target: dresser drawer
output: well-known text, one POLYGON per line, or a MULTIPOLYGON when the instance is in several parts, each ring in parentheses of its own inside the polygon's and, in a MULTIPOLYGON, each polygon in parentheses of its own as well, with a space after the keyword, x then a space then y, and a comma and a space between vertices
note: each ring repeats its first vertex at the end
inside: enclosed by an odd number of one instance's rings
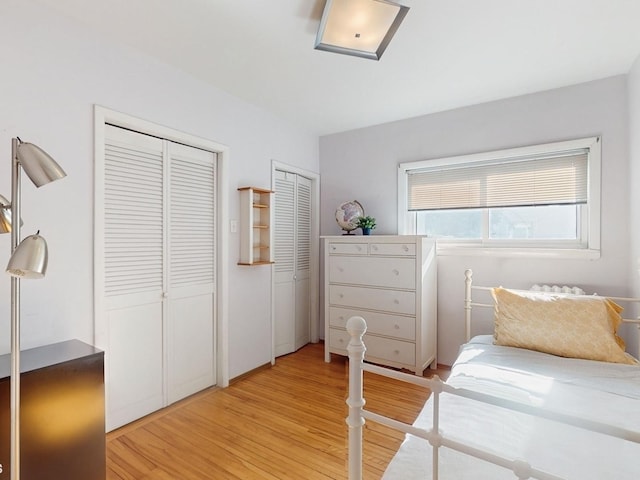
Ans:
POLYGON ((370 246, 369 253, 372 255, 385 255, 408 256, 416 256, 416 245, 412 243, 371 243, 370 246))
POLYGON ((373 335, 369 336, 365 335, 365 344, 367 351, 364 358, 375 358, 408 365, 413 366, 415 363, 415 344, 408 342, 380 337, 373 335))
POLYGON ((334 256, 329 258, 329 282, 334 283, 345 283, 404 289, 414 289, 416 283, 415 260, 411 258, 394 258, 362 256, 334 256))
MULTIPOLYGON (((413 343, 381 337, 374 335, 365 334, 364 341, 366 348, 365 359, 371 358, 413 366, 415 363, 415 346, 413 343)), ((348 332, 338 329, 330 329, 329 334, 330 349, 339 351, 338 353, 346 354, 346 350, 350 339, 348 332)))
POLYGON ((330 326, 334 327, 345 328, 347 320, 353 316, 360 316, 364 318, 367 324, 367 332, 409 340, 415 340, 415 318, 388 314, 377 312, 364 311, 338 307, 330 307, 329 312, 330 326))
POLYGON ((329 305, 361 308, 410 315, 415 315, 415 292, 387 290, 363 287, 357 287, 342 285, 329 285, 329 305))
POLYGON ((329 254, 338 254, 361 255, 368 255, 368 245, 365 243, 341 243, 333 242, 329 244, 328 250, 329 254))
POLYGON ((344 330, 330 328, 329 331, 329 346, 332 351, 338 350, 340 354, 346 354, 347 347, 350 339, 349 333, 344 330))

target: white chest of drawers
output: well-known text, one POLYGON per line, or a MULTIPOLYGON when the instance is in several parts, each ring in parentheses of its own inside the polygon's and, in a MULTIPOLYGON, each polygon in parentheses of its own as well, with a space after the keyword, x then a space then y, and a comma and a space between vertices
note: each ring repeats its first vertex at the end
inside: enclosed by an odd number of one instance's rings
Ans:
POLYGON ((329 363, 332 353, 345 355, 349 337, 345 329, 346 321, 353 315, 363 316, 367 323, 365 359, 375 363, 412 370, 420 376, 429 364, 435 368, 436 362, 437 318, 437 272, 434 240, 420 236, 374 236, 324 236, 325 360, 329 363))

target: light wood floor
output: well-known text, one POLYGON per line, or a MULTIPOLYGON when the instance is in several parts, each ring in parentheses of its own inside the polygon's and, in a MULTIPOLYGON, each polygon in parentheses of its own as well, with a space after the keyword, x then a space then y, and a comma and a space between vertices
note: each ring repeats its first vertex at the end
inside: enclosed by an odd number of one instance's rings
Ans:
MULTIPOLYGON (((237 381, 225 389, 209 389, 107 435, 107 480, 162 480, 263 479, 279 480, 346 479, 347 428, 345 422, 346 414, 347 363, 343 357, 334 356, 330 364, 323 362, 323 344, 307 345, 294 354, 278 358, 275 366, 263 369, 237 381)), ((406 422, 412 422, 428 396, 428 392, 417 387, 365 373, 365 394, 367 409, 380 412, 406 422)), ((369 421, 365 430, 365 479, 378 479, 401 442, 402 435, 369 421)))

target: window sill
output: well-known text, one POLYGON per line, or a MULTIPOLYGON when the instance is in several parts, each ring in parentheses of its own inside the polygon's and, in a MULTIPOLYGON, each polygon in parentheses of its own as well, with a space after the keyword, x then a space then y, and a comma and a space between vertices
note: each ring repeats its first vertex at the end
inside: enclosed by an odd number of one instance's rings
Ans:
POLYGON ((577 259, 596 260, 600 258, 600 250, 592 249, 547 248, 515 247, 488 247, 457 245, 451 245, 437 243, 437 255, 442 256, 464 256, 487 257, 516 258, 538 258, 561 259, 577 259))

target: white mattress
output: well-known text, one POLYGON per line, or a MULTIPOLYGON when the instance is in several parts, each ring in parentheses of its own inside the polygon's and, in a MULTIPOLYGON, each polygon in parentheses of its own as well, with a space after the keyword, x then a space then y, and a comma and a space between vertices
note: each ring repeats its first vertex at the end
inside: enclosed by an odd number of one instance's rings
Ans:
MULTIPOLYGON (((527 350, 492 345, 492 336, 480 336, 462 347, 447 383, 453 386, 487 393, 558 412, 575 415, 640 433, 640 367, 582 360, 566 359, 527 350)), ((619 480, 640 480, 640 444, 616 439, 599 434, 443 393, 441 397, 441 428, 444 434, 502 454, 514 459, 525 459, 536 467, 567 479, 594 480, 612 479, 619 480)), ((383 479, 430 479, 432 450, 428 442, 408 434, 400 449, 389 465, 383 479)), ((440 479, 515 479, 513 472, 445 448, 440 448, 440 479)), ((414 425, 430 430, 432 417, 432 402, 430 398, 414 425)))

